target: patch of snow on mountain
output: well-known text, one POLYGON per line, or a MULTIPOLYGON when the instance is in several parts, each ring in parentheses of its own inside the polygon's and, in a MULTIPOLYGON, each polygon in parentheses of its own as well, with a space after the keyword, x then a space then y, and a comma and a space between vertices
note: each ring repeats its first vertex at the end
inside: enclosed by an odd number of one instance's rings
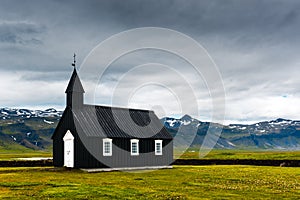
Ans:
POLYGON ((287 124, 291 124, 292 122, 287 120, 284 120, 280 121, 275 121, 277 122, 273 121, 268 124, 275 125, 282 125, 280 126, 287 124))
POLYGON ((226 141, 228 144, 232 146, 236 146, 236 145, 229 141, 226 141))
POLYGON ((221 148, 225 148, 225 146, 219 143, 215 144, 221 147, 221 148))
POLYGON ((164 121, 168 123, 170 127, 174 127, 175 124, 173 123, 176 123, 176 120, 165 120, 167 121, 164 121))
POLYGON ((4 115, 8 115, 8 112, 2 111, 0 112, 4 115))
POLYGON ((55 122, 49 121, 48 121, 44 119, 43 121, 48 124, 53 124, 55 122))
POLYGON ((188 125, 192 122, 191 121, 187 121, 185 120, 181 122, 183 125, 188 125))
POLYGON ((56 113, 57 111, 57 110, 53 108, 48 108, 50 109, 46 109, 45 112, 49 112, 56 113))

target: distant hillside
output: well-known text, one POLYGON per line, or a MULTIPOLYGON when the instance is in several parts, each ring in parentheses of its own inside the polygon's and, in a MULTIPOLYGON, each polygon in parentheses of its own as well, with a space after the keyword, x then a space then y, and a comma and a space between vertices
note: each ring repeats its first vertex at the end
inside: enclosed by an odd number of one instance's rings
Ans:
MULTIPOLYGON (((191 145, 197 147, 201 146, 206 135, 209 126, 212 134, 217 131, 223 131, 214 148, 225 149, 251 149, 300 150, 300 121, 295 121, 284 119, 280 119, 262 122, 250 125, 237 124, 233 124, 226 126, 220 124, 208 122, 203 122, 186 115, 179 119, 168 117, 161 119, 162 122, 171 134, 176 137, 176 144, 187 143, 191 140, 191 145), (196 133, 194 136, 192 133, 196 133)), ((52 147, 52 142, 51 137, 63 112, 54 109, 40 110, 18 109, 0 108, 0 151, 11 150, 24 151, 29 149, 34 150, 44 150, 51 151, 52 147)))
POLYGON ((39 110, 18 109, 0 108, 0 150, 12 150, 25 151, 26 149, 41 150, 51 150, 52 146, 52 142, 51 137, 63 112, 52 109, 48 109, 43 111, 39 110))
POLYGON ((217 143, 214 148, 224 148, 228 149, 243 148, 253 149, 257 148, 262 149, 273 149, 282 150, 286 149, 293 150, 300 150, 300 121, 295 121, 284 119, 278 119, 270 121, 265 121, 250 125, 237 124, 233 124, 226 126, 220 124, 208 122, 202 122, 185 115, 181 119, 177 119, 168 117, 161 119, 165 126, 173 136, 177 136, 179 140, 188 140, 191 133, 196 132, 196 134, 192 142, 192 146, 199 146, 201 145, 209 127, 212 132, 222 131, 217 143))

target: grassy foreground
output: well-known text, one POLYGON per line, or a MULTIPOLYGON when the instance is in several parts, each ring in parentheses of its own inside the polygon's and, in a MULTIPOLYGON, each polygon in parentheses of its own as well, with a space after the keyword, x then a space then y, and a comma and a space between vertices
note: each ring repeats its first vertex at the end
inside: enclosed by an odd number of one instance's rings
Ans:
POLYGON ((268 199, 300 199, 300 168, 266 167, 244 166, 175 166, 171 169, 136 172, 113 172, 91 173, 82 172, 78 170, 67 171, 63 170, 56 170, 52 168, 0 168, 0 198, 31 199, 120 199, 252 199, 250 198, 259 199, 263 198, 268 199))
MULTIPOLYGON (((174 150, 174 158, 176 159, 180 157, 182 159, 240 159, 245 159, 268 160, 300 160, 300 151, 289 151, 267 150, 245 150, 235 149, 231 150, 221 149, 216 149, 212 150, 204 157, 199 157, 199 149, 195 148, 191 148, 186 151, 184 150, 181 151, 177 149, 174 150)), ((52 157, 52 150, 42 151, 36 151, 28 149, 26 151, 22 151, 10 150, 12 151, 5 150, 5 151, 0 148, 0 160, 12 160, 16 158, 40 157, 52 157)))
POLYGON ((35 152, 4 152, 4 153, 0 151, 0 161, 3 160, 15 160, 17 158, 23 158, 40 157, 52 157, 52 153, 50 152, 35 151, 35 152))
POLYGON ((174 155, 175 158, 188 159, 200 159, 198 158, 205 159, 245 159, 266 160, 300 160, 300 151, 291 151, 267 150, 246 150, 234 149, 230 150, 222 149, 215 149, 211 150, 208 154, 203 157, 199 156, 199 149, 195 148, 192 148, 182 153, 184 151, 176 150, 175 148, 174 155))

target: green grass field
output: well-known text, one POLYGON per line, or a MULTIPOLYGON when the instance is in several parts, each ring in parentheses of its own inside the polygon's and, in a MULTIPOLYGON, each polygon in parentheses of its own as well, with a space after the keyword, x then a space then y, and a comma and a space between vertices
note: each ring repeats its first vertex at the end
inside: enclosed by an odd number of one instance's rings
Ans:
POLYGON ((11 160, 17 158, 39 157, 51 157, 52 155, 52 144, 49 148, 42 150, 36 150, 28 148, 25 147, 13 142, 9 141, 1 141, 0 139, 0 160, 11 160))
POLYGON ((77 170, 68 171, 63 169, 58 170, 53 168, 0 168, 0 198, 30 199, 138 199, 263 199, 300 199, 300 168, 268 167, 246 166, 174 166, 174 168, 161 170, 133 172, 114 172, 88 173, 77 170))
POLYGON ((12 149, 14 150, 6 149, 1 149, 1 146, 0 148, 0 160, 13 160, 17 158, 22 158, 39 157, 52 157, 52 150, 39 151, 26 148, 22 149, 12 149))
MULTIPOLYGON (((245 159, 268 160, 300 160, 300 151, 283 151, 261 150, 213 150, 208 153, 205 157, 199 157, 199 149, 191 148, 193 149, 189 149, 184 153, 176 149, 174 153, 174 158, 178 158, 187 159, 200 159, 198 158, 205 159, 245 159)), ((11 160, 16 158, 39 157, 52 157, 52 150, 50 149, 44 151, 40 151, 28 149, 17 149, 9 150, 0 148, 0 160, 11 160)))
POLYGON ((193 148, 191 148, 184 152, 177 150, 175 150, 174 155, 175 159, 179 157, 183 159, 200 159, 198 158, 205 159, 246 159, 267 160, 300 160, 300 151, 290 151, 268 150, 243 150, 235 149, 233 150, 215 149, 209 152, 206 156, 202 157, 199 156, 199 149, 193 148))

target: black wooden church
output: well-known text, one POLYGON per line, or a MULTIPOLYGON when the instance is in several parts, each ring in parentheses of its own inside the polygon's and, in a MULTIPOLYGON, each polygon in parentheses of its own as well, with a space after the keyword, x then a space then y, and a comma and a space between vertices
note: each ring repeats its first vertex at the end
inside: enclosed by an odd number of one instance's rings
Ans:
POLYGON ((55 131, 52 137, 53 141, 53 158, 54 166, 61 167, 63 166, 77 168, 161 168, 169 166, 173 160, 173 144, 172 137, 164 127, 153 111, 146 110, 122 108, 84 104, 84 90, 76 70, 74 60, 74 70, 66 90, 66 107, 55 131))

